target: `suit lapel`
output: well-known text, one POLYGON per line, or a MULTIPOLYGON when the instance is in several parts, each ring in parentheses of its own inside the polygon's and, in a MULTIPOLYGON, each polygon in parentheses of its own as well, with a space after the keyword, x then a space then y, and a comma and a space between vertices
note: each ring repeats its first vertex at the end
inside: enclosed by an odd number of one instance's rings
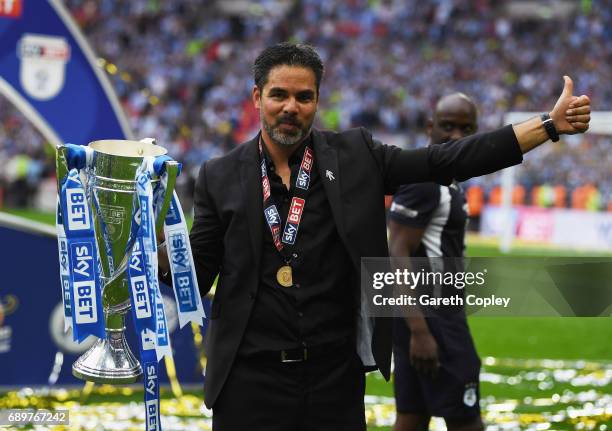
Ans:
POLYGON ((258 148, 259 133, 256 138, 244 144, 246 147, 241 157, 240 180, 246 207, 246 212, 253 255, 257 269, 259 266, 261 257, 262 243, 262 232, 263 200, 260 165, 260 160, 258 148))
POLYGON ((315 162, 318 167, 320 177, 331 208, 332 214, 339 234, 347 249, 351 250, 347 239, 342 209, 341 191, 340 184, 341 179, 336 150, 329 145, 324 135, 318 131, 313 129, 312 133, 313 137, 313 144, 315 155, 315 162))

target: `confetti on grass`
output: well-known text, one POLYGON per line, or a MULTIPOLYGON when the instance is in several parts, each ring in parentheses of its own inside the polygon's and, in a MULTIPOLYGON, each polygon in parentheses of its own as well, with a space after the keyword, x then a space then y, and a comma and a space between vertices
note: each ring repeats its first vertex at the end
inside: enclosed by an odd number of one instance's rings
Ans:
MULTIPOLYGON (((483 359, 483 367, 481 375, 483 397, 481 406, 488 431, 536 431, 575 430, 612 431, 612 363, 591 361, 532 360, 504 359, 487 357, 483 359)), ((70 410, 70 426, 36 427, 37 430, 108 430, 143 431, 145 417, 142 390, 134 387, 95 386, 90 395, 85 398, 80 389, 46 388, 39 389, 25 388, 21 390, 8 392, 0 395, 0 409, 13 408, 49 408, 70 410)), ((205 408, 199 389, 185 392, 183 397, 175 399, 169 389, 162 388, 161 411, 163 429, 168 431, 179 430, 212 430, 212 412, 205 408)), ((365 395, 367 428, 379 430, 389 430, 395 420, 395 409, 393 396, 383 396, 365 395)), ((446 429, 442 420, 434 419, 429 428, 433 431, 441 431, 446 429)), ((379 379, 373 373, 368 379, 379 379)))

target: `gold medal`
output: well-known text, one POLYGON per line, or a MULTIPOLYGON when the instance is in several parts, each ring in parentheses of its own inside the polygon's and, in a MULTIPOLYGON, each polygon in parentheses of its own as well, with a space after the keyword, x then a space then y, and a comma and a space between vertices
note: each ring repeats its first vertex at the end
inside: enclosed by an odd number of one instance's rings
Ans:
POLYGON ((284 287, 290 287, 293 285, 292 276, 292 269, 289 265, 285 265, 281 267, 280 267, 277 272, 276 277, 279 284, 284 287))

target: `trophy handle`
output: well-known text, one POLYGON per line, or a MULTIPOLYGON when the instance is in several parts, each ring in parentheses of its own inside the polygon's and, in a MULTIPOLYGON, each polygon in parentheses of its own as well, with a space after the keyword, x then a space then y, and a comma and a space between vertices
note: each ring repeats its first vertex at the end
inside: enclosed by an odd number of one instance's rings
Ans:
POLYGON ((170 205, 173 195, 176 183, 176 180, 179 174, 179 168, 180 164, 173 160, 171 161, 165 161, 165 168, 168 175, 167 182, 166 190, 162 206, 160 211, 159 211, 155 226, 156 232, 158 234, 160 234, 163 228, 166 215, 169 209, 170 205))
POLYGON ((68 149, 65 145, 60 144, 56 146, 56 170, 58 194, 61 189, 61 183, 68 173, 67 153, 68 149))

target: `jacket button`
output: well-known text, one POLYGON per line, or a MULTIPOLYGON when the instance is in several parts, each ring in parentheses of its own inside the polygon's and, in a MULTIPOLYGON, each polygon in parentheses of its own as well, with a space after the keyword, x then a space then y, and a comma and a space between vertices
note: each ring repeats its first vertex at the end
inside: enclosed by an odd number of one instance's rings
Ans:
POLYGON ((250 292, 249 294, 249 298, 252 300, 254 300, 256 296, 256 293, 254 292, 250 292))

